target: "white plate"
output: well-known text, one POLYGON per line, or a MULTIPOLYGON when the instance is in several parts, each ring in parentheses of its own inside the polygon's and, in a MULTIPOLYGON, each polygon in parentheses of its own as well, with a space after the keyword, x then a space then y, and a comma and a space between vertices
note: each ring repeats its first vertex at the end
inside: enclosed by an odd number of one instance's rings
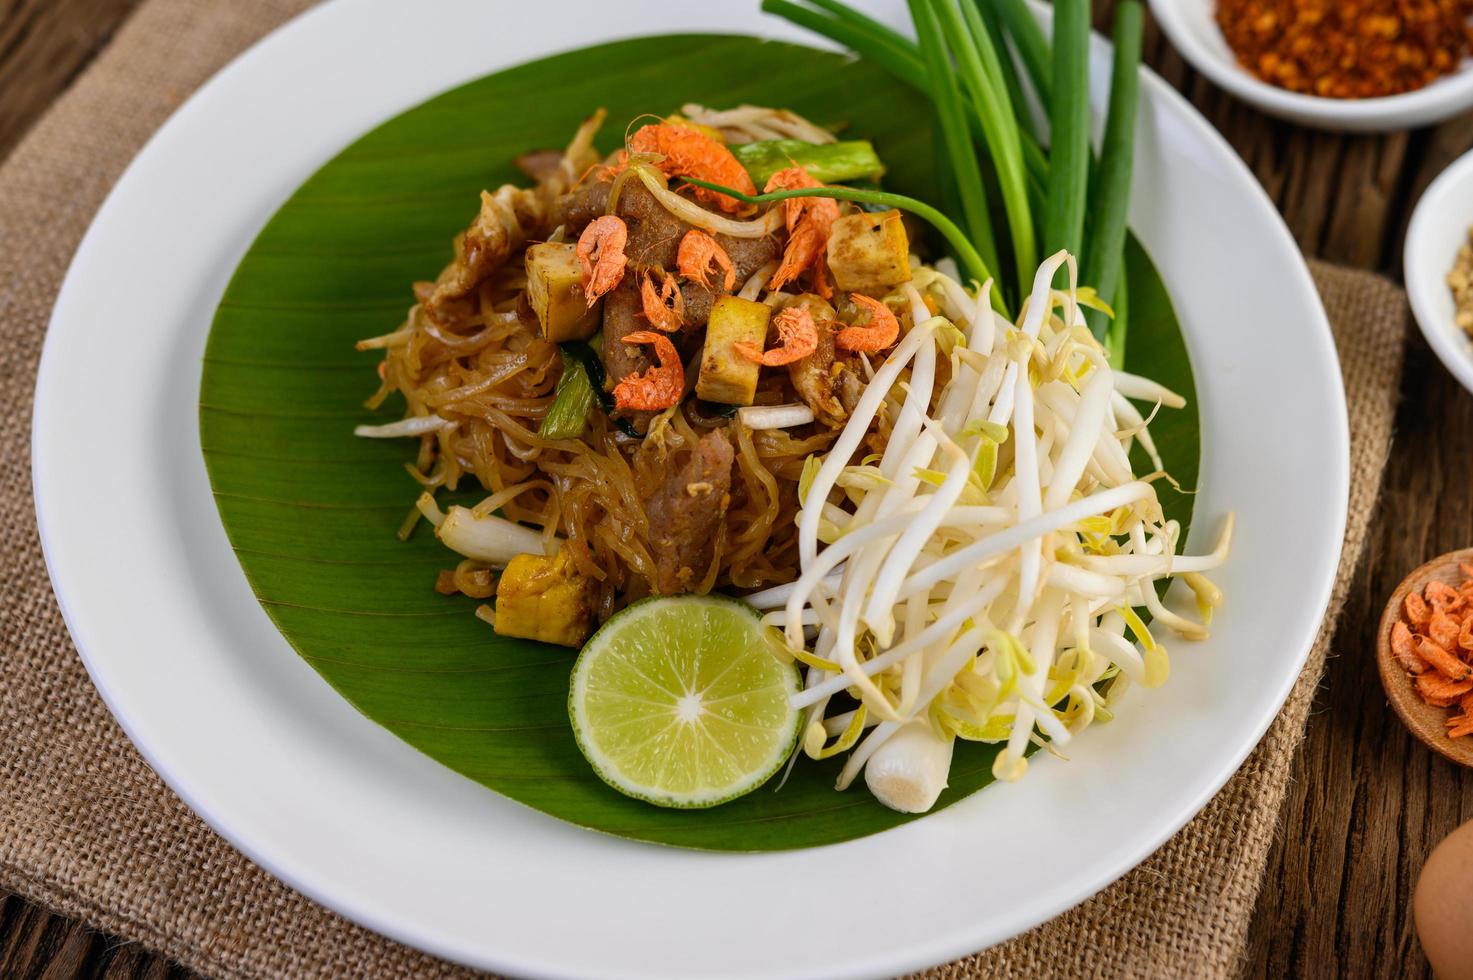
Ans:
POLYGON ((1416 205, 1409 225, 1404 248, 1404 276, 1409 300, 1419 327, 1439 359, 1467 390, 1473 393, 1473 340, 1455 324, 1454 300, 1445 279, 1460 247, 1468 241, 1469 228, 1473 225, 1473 151, 1463 155, 1433 181, 1416 205))
POLYGON ((1465 60, 1458 70, 1418 90, 1395 96, 1365 99, 1331 99, 1290 91, 1264 82, 1241 66, 1213 18, 1218 0, 1148 0, 1155 19, 1184 58, 1216 84, 1266 113, 1308 126, 1341 131, 1374 132, 1409 129, 1439 122, 1473 107, 1473 64, 1465 60))
MULTIPOLYGON (((337 0, 304 16, 253 48, 195 95, 144 149, 106 202, 76 256, 56 308, 40 371, 34 427, 35 490, 48 561, 67 621, 97 686, 136 745, 185 802, 248 856, 306 894, 368 927, 457 961, 521 975, 850 977, 900 973, 970 952, 1020 932, 1079 902, 1139 863, 1206 803, 1254 746, 1289 691, 1323 616, 1340 548, 1348 488, 1348 422, 1327 322, 1302 259, 1263 191, 1218 134, 1158 78, 1145 79, 1132 222, 1157 261, 1181 311, 1200 389, 1205 455, 1192 546, 1199 551, 1229 507, 1239 514, 1237 551, 1220 580, 1229 598, 1212 642, 1176 647, 1173 678, 1163 691, 1130 697, 1120 718, 1071 746, 1072 763, 1040 758, 1022 784, 989 789, 943 812, 881 835, 832 847, 754 856, 698 853, 626 842, 577 829, 516 805, 431 762, 352 710, 291 650, 256 603, 221 529, 201 458, 195 413, 202 353, 212 313, 228 277, 263 223, 301 181, 353 138, 395 113, 462 81, 548 52, 648 31, 758 32, 812 42, 750 5, 554 0, 508 6, 475 0, 337 0)), ((1109 53, 1096 44, 1092 82, 1105 92, 1109 53)), ((875 1, 880 17, 902 24, 903 4, 875 1)))

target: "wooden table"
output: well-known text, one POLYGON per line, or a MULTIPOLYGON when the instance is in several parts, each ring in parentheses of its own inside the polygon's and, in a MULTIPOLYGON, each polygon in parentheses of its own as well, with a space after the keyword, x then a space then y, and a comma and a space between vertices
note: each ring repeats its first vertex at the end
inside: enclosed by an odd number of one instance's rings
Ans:
MULTIPOLYGON (((1373 661, 1373 637, 1382 602, 1407 571, 1431 556, 1473 544, 1473 396, 1458 387, 1414 331, 1409 343, 1396 439, 1379 507, 1300 756, 1251 933, 1246 972, 1253 976, 1429 976, 1408 913, 1417 873, 1434 844, 1473 813, 1473 778, 1412 740, 1383 700, 1373 661)), ((1346 136, 1313 132, 1273 121, 1234 101, 1188 68, 1151 25, 1145 46, 1149 63, 1190 98, 1231 141, 1259 177, 1306 255, 1399 275, 1401 244, 1411 207, 1432 177, 1473 144, 1473 113, 1434 129, 1386 136, 1346 136)), ((96 53, 139 0, 0 0, 0 156, 6 152, 96 53)), ((187 976, 185 970, 16 898, 0 894, 0 978, 147 977, 187 976)), ((1112 0, 1096 3, 1104 27, 1112 0)))

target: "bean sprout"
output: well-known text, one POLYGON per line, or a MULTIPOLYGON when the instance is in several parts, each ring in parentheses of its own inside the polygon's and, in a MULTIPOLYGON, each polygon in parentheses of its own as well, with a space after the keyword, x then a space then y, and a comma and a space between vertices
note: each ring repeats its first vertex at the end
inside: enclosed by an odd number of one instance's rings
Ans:
POLYGON ((1186 400, 1151 380, 1117 371, 1083 324, 1073 257, 1061 251, 1041 264, 1016 326, 992 312, 989 283, 963 288, 948 265, 915 269, 915 278, 891 298, 907 308, 912 326, 878 368, 828 454, 808 461, 798 522, 801 574, 798 581, 750 597, 806 665, 806 682, 792 704, 806 710, 815 747, 831 736, 853 745, 837 783, 845 789, 869 766, 881 766, 866 782, 884 803, 907 810, 928 808, 943 787, 954 738, 999 743, 993 774, 1002 780, 1021 778, 1030 744, 1062 745, 1098 720, 1128 683, 1150 688, 1165 682, 1169 658, 1135 608, 1183 638, 1204 638, 1208 627, 1167 608, 1157 593, 1157 582, 1184 573, 1206 612, 1221 602, 1221 591, 1201 574, 1226 562, 1233 532, 1230 513, 1212 553, 1179 557, 1180 526, 1165 519, 1153 482, 1164 468, 1148 428, 1155 409, 1183 407, 1186 400), (881 411, 892 420, 884 454, 857 466, 854 458, 881 411), (1128 452, 1136 440, 1158 472, 1136 477, 1128 452), (845 692, 860 702, 863 717, 831 699, 845 692), (1155 406, 1145 417, 1131 399, 1155 406), (1051 285, 1063 269, 1067 288, 1051 285))

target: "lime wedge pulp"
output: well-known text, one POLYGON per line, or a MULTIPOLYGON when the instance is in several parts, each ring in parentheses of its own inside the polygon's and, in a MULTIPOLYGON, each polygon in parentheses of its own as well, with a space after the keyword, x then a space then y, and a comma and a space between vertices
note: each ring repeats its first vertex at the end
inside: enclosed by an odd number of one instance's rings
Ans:
POLYGON ((799 684, 795 667, 778 659, 754 609, 726 596, 654 597, 635 603, 613 616, 585 645, 573 670, 569 707, 578 746, 600 777, 622 793, 657 805, 684 808, 710 807, 743 795, 765 782, 785 761, 797 741, 799 714, 789 703, 799 684))

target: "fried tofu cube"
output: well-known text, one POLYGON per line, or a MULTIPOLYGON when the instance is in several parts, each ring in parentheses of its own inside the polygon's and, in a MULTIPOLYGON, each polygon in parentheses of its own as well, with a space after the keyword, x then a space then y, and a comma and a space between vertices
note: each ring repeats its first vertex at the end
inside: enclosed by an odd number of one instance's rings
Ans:
POLYGON ((525 553, 514 557, 507 566, 497 586, 494 629, 500 635, 524 638, 576 648, 581 646, 591 631, 596 600, 593 582, 578 571, 565 548, 552 558, 525 553))
POLYGON ((715 300, 710 313, 696 388, 697 396, 707 401, 735 405, 752 405, 760 369, 760 364, 736 352, 736 344, 749 343, 759 350, 763 349, 772 312, 766 304, 723 294, 715 300))
POLYGON ((581 268, 576 256, 576 245, 569 243, 538 243, 527 248, 525 259, 528 299, 539 321, 544 339, 552 343, 586 340, 596 332, 600 321, 598 304, 588 307, 581 282, 581 268))
POLYGON ((857 212, 840 218, 833 224, 827 247, 827 262, 838 287, 845 292, 881 293, 912 278, 909 262, 909 243, 900 211, 892 210, 883 213, 857 212))

